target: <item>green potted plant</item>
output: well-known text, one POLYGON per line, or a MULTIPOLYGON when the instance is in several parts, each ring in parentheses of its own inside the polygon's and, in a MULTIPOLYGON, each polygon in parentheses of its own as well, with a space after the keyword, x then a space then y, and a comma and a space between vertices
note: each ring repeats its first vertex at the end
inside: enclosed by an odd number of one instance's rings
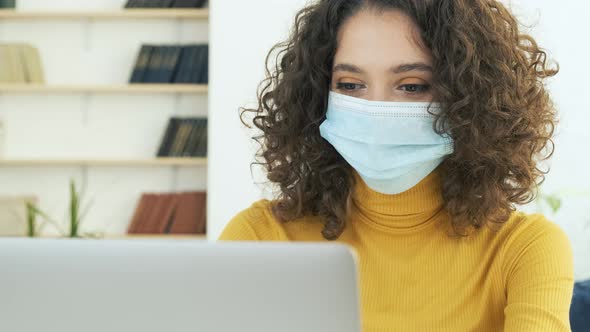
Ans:
POLYGON ((67 231, 65 231, 60 227, 58 222, 40 209, 40 208, 31 202, 26 202, 27 216, 28 236, 33 237, 38 236, 42 227, 50 223, 58 232, 63 237, 75 238, 86 237, 97 237, 100 235, 96 233, 88 233, 80 234, 80 226, 83 218, 88 211, 89 205, 83 210, 81 210, 81 194, 77 191, 75 180, 70 180, 69 191, 70 196, 69 198, 68 219, 67 223, 69 226, 67 231), (38 224, 37 217, 41 217, 43 222, 38 224))

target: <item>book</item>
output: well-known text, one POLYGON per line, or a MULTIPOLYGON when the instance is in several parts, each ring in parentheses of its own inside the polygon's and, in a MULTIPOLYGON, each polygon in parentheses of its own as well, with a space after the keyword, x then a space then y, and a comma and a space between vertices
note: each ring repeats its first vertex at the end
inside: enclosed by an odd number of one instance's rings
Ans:
POLYGON ((201 62, 203 58, 204 54, 203 53, 202 45, 196 45, 192 61, 192 64, 190 69, 190 73, 189 82, 196 84, 200 75, 201 66, 201 62))
POLYGON ((163 60, 158 72, 158 82, 163 83, 169 83, 173 82, 174 75, 175 69, 179 60, 181 53, 182 47, 178 46, 167 46, 163 48, 163 60))
POLYGON ((184 151, 184 155, 187 156, 194 157, 196 156, 195 152, 197 144, 198 145, 202 129, 203 129, 202 120, 203 119, 197 118, 193 118, 193 131, 191 131, 191 136, 190 136, 184 151))
POLYGON ((0 0, 0 8, 16 8, 16 0, 0 0))
POLYGON ((200 49, 200 45, 193 45, 189 47, 191 48, 191 50, 189 62, 190 62, 189 66, 187 70, 186 78, 186 82, 191 83, 196 83, 193 79, 194 74, 193 73, 199 69, 199 65, 198 60, 200 49))
POLYGON ((128 226, 127 233, 135 233, 141 220, 142 214, 146 206, 146 196, 144 193, 140 198, 137 204, 131 220, 131 221, 128 226))
POLYGON ((125 8, 167 8, 172 7, 173 3, 173 0, 130 0, 125 4, 125 8))
POLYGON ((154 46, 150 45, 142 45, 138 54, 134 68, 130 79, 130 83, 140 83, 144 81, 153 50, 154 50, 154 46))
POLYGON ((155 216, 154 228, 149 231, 156 234, 165 233, 170 226, 172 222, 176 212, 177 201, 179 197, 175 194, 169 194, 162 194, 159 196, 160 204, 161 208, 155 216))
POLYGON ((195 83, 203 83, 202 78, 203 80, 204 74, 203 72, 207 66, 208 58, 208 45, 198 45, 197 52, 194 62, 194 66, 191 71, 191 75, 190 82, 195 83))
POLYGON ((186 143, 183 148, 182 155, 184 157, 189 157, 193 156, 192 152, 190 148, 194 141, 198 139, 200 129, 198 125, 198 119, 191 118, 186 120, 190 123, 190 132, 186 143))
POLYGON ((174 0, 174 2, 173 7, 180 8, 202 8, 205 4, 205 0, 174 0))
POLYGON ((159 147, 157 155, 159 157, 165 157, 170 155, 170 151, 177 132, 179 125, 181 119, 172 117, 169 121, 159 147))
POLYGON ((175 214, 172 222, 168 230, 169 233, 174 234, 204 234, 206 230, 206 192, 199 191, 201 192, 186 192, 178 194, 178 200, 175 214))
POLYGON ((8 61, 13 64, 12 68, 12 72, 13 82, 23 83, 27 83, 26 70, 26 63, 22 53, 22 45, 18 44, 10 44, 8 47, 8 61))
POLYGON ((171 157, 173 149, 178 149, 179 141, 179 130, 182 123, 182 119, 178 118, 174 118, 172 126, 171 130, 172 130, 171 136, 169 136, 167 142, 161 142, 161 145, 166 145, 162 148, 163 152, 162 156, 167 157, 171 157))
POLYGON ((181 131, 183 131, 186 125, 184 123, 184 119, 178 119, 178 124, 169 150, 167 156, 175 156, 175 153, 181 149, 181 131))
POLYGON ((21 53, 22 44, 2 44, 0 47, 0 64, 0 82, 7 83, 27 83, 25 72, 25 61, 21 53))
POLYGON ((167 125, 158 149, 157 156, 160 157, 205 157, 207 152, 207 126, 208 118, 199 117, 183 118, 172 117, 169 121, 167 125))
POLYGON ((199 157, 206 157, 207 155, 207 119, 203 119, 203 130, 201 131, 201 135, 199 138, 199 143, 196 148, 195 155, 199 157))
POLYGON ((207 118, 203 118, 202 121, 203 125, 197 145, 194 152, 194 155, 200 157, 206 157, 207 153, 208 135, 207 136, 208 131, 207 126, 208 128, 208 122, 207 118))
POLYGON ((158 7, 161 8, 167 8, 172 7, 173 3, 173 0, 159 0, 158 7))
POLYGON ((196 193, 198 198, 198 203, 197 208, 199 215, 199 217, 197 225, 197 234, 205 234, 206 232, 206 212, 207 210, 206 205, 207 199, 207 195, 206 191, 201 191, 196 193))
POLYGON ((20 52, 21 56, 24 60, 25 81, 29 83, 35 83, 40 84, 45 82, 44 75, 39 52, 38 49, 28 44, 21 44, 20 47, 20 52))
POLYGON ((10 61, 9 54, 9 49, 7 45, 0 45, 0 59, 4 59, 0 63, 0 82, 4 83, 7 82, 11 82, 13 79, 13 65, 10 61))
POLYGON ((196 191, 192 192, 170 193, 146 193, 142 194, 134 212, 133 217, 129 225, 128 230, 128 234, 160 234, 164 233, 181 234, 204 234, 206 231, 206 192, 202 191, 196 191))
POLYGON ((171 150, 170 152, 170 156, 175 157, 181 157, 185 146, 187 144, 190 133, 191 128, 191 124, 189 120, 185 118, 181 120, 180 125, 171 150))
POLYGON ((159 0, 144 0, 139 4, 139 8, 158 8, 159 6, 159 0))
POLYGON ((134 214, 128 229, 128 234, 138 234, 142 233, 145 226, 143 225, 147 225, 146 221, 153 212, 154 204, 158 197, 154 194, 142 194, 139 202, 136 207, 134 214))
POLYGON ((209 48, 207 44, 202 46, 202 57, 199 63, 200 68, 199 69, 199 76, 196 82, 204 84, 208 83, 208 76, 209 54, 209 48))
POLYGON ((181 49, 178 61, 174 70, 172 81, 172 83, 178 83, 180 76, 184 73, 185 69, 185 67, 189 65, 189 63, 187 60, 188 52, 188 48, 185 46, 181 46, 181 49))
POLYGON ((124 6, 124 8, 137 8, 138 6, 139 0, 128 0, 124 6))
POLYGON ((128 233, 133 234, 157 234, 164 233, 171 222, 175 212, 176 207, 177 195, 170 193, 162 193, 158 194, 143 194, 137 206, 132 220, 128 229, 128 233))
POLYGON ((175 70, 173 81, 175 83, 191 83, 191 73, 195 65, 196 58, 196 54, 198 49, 198 45, 186 45, 182 47, 181 54, 175 70))
POLYGON ((162 66, 165 54, 164 52, 164 48, 160 46, 153 46, 151 53, 142 82, 147 83, 154 83, 159 82, 160 70, 161 66, 162 66))

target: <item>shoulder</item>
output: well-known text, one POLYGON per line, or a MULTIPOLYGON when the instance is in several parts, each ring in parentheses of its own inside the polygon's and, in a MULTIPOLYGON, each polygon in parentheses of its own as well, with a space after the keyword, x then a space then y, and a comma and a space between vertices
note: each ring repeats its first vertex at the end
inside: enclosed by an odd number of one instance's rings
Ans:
POLYGON ((573 256, 570 242, 565 232, 556 224, 537 214, 531 215, 517 213, 507 223, 508 236, 505 238, 502 270, 506 297, 506 305, 504 309, 505 319, 504 325, 506 331, 569 331, 569 311, 571 303, 574 281, 573 256))
POLYGON ((533 214, 529 215, 521 212, 515 212, 500 233, 504 233, 503 240, 503 249, 504 271, 505 277, 509 280, 512 276, 529 271, 542 272, 559 274, 565 277, 573 276, 573 250, 569 239, 563 228, 539 214, 533 214))
POLYGON ((568 237, 564 230, 557 224, 549 220, 544 216, 540 214, 527 214, 520 212, 515 212, 506 224, 505 235, 505 247, 513 249, 526 250, 541 244, 549 245, 550 247, 557 246, 563 249, 570 249, 570 242, 568 237))
POLYGON ((248 207, 238 213, 228 222, 218 240, 281 240, 283 236, 281 226, 272 213, 271 208, 271 201, 264 198, 253 203, 248 207))

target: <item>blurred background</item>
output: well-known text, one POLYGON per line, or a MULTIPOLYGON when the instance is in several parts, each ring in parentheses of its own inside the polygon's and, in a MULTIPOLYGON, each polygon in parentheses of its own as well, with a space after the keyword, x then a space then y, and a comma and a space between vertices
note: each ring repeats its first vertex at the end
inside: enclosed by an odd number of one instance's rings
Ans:
MULTIPOLYGON (((264 59, 271 46, 286 38, 296 12, 308 2, 303 0, 210 1, 88 0, 0 0, 0 44, 0 235, 110 237, 186 237, 215 240, 227 222, 237 213, 262 197, 271 198, 273 188, 267 184, 261 170, 249 167, 257 147, 250 137, 255 133, 241 125, 238 107, 255 105, 257 85, 264 77, 264 59)), ((582 1, 563 3, 545 0, 505 1, 537 41, 560 66, 560 74, 548 84, 560 113, 555 154, 548 165, 551 169, 538 200, 520 209, 544 213, 567 232, 574 246, 576 279, 590 278, 590 174, 587 170, 590 137, 585 97, 590 95, 590 85, 585 82, 590 70, 583 61, 590 50, 583 33, 590 4, 582 1)))

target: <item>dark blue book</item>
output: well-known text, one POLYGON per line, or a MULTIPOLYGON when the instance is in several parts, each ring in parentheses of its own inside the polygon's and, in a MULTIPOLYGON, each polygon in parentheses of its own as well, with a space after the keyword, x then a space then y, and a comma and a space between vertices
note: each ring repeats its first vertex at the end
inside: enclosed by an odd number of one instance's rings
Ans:
POLYGON ((172 7, 173 3, 173 0, 160 0, 158 5, 160 9, 161 8, 167 8, 172 7))
POLYGON ((208 78, 209 58, 209 49, 208 45, 204 45, 203 50, 203 57, 200 63, 199 62, 200 68, 200 74, 198 79, 198 83, 205 84, 209 83, 208 82, 208 78))
POLYGON ((154 47, 150 45, 142 45, 138 54, 136 62, 130 79, 130 83, 140 83, 144 81, 154 47))
POLYGON ((174 83, 179 83, 179 80, 181 80, 181 77, 189 64, 188 60, 187 62, 189 50, 187 46, 181 46, 181 50, 180 54, 179 59, 175 68, 172 81, 174 83))
POLYGON ((208 120, 207 118, 204 118, 200 119, 201 123, 201 127, 200 134, 196 148, 194 150, 194 156, 199 157, 205 157, 207 156, 208 132, 208 120))
POLYGON ((124 6, 124 8, 137 8, 139 3, 139 0, 128 0, 124 6))
POLYGON ((204 145, 205 146, 207 145, 205 141, 207 140, 207 118, 198 118, 199 134, 199 135, 195 141, 195 143, 191 148, 191 156, 196 157, 205 157, 204 153, 203 155, 199 154, 199 149, 202 149, 204 145))
POLYGON ((157 154, 158 157, 166 157, 170 155, 172 144, 174 140, 178 130, 179 124, 182 119, 174 117, 170 119, 163 137, 157 154))
POLYGON ((143 81, 145 83, 160 83, 161 69, 164 61, 165 53, 165 46, 154 46, 147 68, 143 81))
POLYGON ((158 83, 169 83, 173 82, 174 74, 176 68, 180 57, 182 48, 179 46, 164 46, 163 58, 158 75, 158 83))
POLYGON ((199 120, 198 118, 190 118, 189 120, 191 124, 191 130, 188 141, 184 147, 182 155, 184 157, 191 157, 193 156, 192 149, 194 145, 198 142, 200 131, 201 130, 199 120))
POLYGON ((125 8, 168 8, 172 6, 173 4, 173 0, 128 0, 128 1, 125 6, 125 8))
POLYGON ((205 0, 174 0, 173 7, 180 8, 201 8, 205 4, 205 0))
POLYGON ((191 130, 192 126, 190 118, 182 118, 179 122, 178 128, 171 146, 170 152, 169 152, 168 156, 175 157, 182 157, 186 146, 188 143, 191 130))
POLYGON ((195 84, 199 83, 203 83, 204 71, 208 61, 208 45, 199 45, 196 57, 194 61, 194 66, 191 71, 191 77, 190 81, 195 84))
POLYGON ((138 7, 145 8, 159 8, 159 0, 143 0, 143 3, 138 7))
POLYGON ((182 49, 180 58, 178 62, 173 81, 176 83, 191 83, 191 73, 195 64, 195 59, 198 48, 198 45, 185 45, 182 49))
POLYGON ((16 6, 16 0, 0 0, 0 8, 5 8, 14 9, 16 6))

